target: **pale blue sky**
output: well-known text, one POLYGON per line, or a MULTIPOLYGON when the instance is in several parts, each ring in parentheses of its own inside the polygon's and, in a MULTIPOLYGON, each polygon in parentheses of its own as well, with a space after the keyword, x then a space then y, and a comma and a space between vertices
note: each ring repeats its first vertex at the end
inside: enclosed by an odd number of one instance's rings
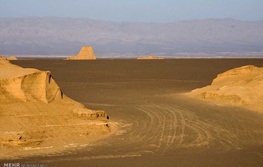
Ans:
POLYGON ((263 0, 0 0, 0 17, 24 17, 31 16, 35 17, 50 16, 97 19, 101 20, 120 21, 147 22, 172 22, 180 20, 202 19, 207 18, 229 18, 245 20, 263 20, 263 0))

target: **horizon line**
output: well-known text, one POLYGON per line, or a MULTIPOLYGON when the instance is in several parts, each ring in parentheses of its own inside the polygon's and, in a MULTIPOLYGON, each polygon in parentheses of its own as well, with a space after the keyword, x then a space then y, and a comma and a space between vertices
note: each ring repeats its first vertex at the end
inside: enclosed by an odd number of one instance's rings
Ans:
POLYGON ((47 18, 64 19, 70 19, 75 20, 79 19, 97 21, 113 22, 120 23, 156 23, 160 24, 175 23, 189 21, 194 21, 211 20, 232 20, 236 21, 253 22, 259 22, 263 21, 263 17, 262 19, 253 20, 239 19, 227 17, 225 18, 212 18, 206 17, 208 18, 189 19, 182 19, 174 21, 161 22, 155 21, 119 21, 113 20, 95 19, 87 17, 72 17, 54 16, 23 16, 19 17, 15 16, 16 17, 11 16, 7 17, 8 16, 0 16, 0 19, 24 19, 28 18, 35 19, 39 18, 40 19, 47 18))

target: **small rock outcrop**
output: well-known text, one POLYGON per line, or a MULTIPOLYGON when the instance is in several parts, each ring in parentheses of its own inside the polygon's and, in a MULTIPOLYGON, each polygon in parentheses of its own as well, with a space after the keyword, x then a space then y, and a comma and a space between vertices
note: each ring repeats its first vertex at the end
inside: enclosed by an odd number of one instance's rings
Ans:
POLYGON ((92 47, 90 46, 85 46, 83 47, 82 47, 79 53, 78 54, 78 55, 66 58, 66 60, 96 60, 96 58, 92 47))
POLYGON ((17 60, 17 58, 13 56, 5 57, 1 55, 0 56, 0 60, 4 60, 2 59, 9 60, 17 60))
POLYGON ((18 59, 14 56, 10 56, 5 59, 9 60, 16 60, 18 59))
POLYGON ((198 98, 211 100, 228 104, 238 105, 254 110, 258 111, 263 112, 263 69, 252 65, 249 65, 233 69, 220 74, 214 79, 211 85, 191 91, 190 95, 198 98))
POLYGON ((164 58, 153 56, 145 56, 137 58, 139 60, 149 60, 160 59, 164 59, 164 58))

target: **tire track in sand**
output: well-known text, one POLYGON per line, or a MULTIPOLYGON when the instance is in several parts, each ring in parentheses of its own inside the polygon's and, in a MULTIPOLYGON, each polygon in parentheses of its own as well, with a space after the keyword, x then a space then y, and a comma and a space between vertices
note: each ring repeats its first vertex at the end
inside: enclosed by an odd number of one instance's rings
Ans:
POLYGON ((235 136, 226 133, 222 137, 222 133, 218 133, 220 127, 216 127, 208 122, 203 121, 198 118, 194 113, 186 110, 179 107, 173 106, 169 106, 153 104, 137 105, 136 108, 145 114, 147 119, 140 121, 146 126, 138 132, 134 133, 136 139, 140 139, 138 141, 139 146, 135 149, 147 150, 154 153, 161 155, 169 151, 174 151, 179 148, 202 147, 208 148, 212 146, 213 142, 217 142, 221 145, 224 150, 235 149, 239 149, 243 147, 239 145, 235 142, 235 136))

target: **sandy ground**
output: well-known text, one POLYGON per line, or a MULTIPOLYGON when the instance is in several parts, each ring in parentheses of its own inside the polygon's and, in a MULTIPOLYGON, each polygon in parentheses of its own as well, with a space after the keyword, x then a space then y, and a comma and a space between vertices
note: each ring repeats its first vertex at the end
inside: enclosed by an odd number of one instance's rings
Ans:
POLYGON ((185 60, 153 60, 149 61, 129 60, 107 60, 85 61, 62 61, 56 60, 48 61, 18 61, 12 62, 25 67, 34 67, 39 69, 52 71, 53 76, 65 94, 92 109, 98 109, 106 111, 111 120, 118 123, 119 130, 109 138, 75 151, 68 152, 54 156, 27 158, 11 161, 15 162, 35 164, 46 164, 50 166, 173 166, 248 166, 259 167, 263 166, 263 114, 236 107, 219 105, 212 103, 207 103, 187 98, 181 94, 196 88, 208 85, 216 75, 230 69, 249 64, 263 67, 263 59, 203 59, 197 60, 187 59, 185 60))

